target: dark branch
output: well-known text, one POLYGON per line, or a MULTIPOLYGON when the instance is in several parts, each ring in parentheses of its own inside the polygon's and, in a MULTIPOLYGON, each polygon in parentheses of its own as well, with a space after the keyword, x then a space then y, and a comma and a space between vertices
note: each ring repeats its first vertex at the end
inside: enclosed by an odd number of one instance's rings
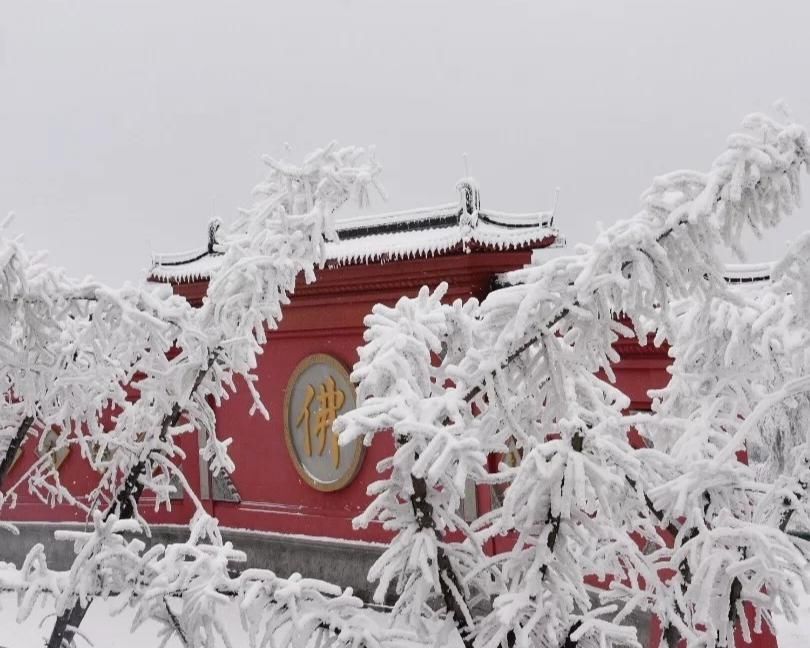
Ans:
MULTIPOLYGON (((440 543, 437 547, 437 565, 442 596, 446 607, 452 617, 466 648, 472 648, 473 644, 472 634, 474 629, 470 627, 462 606, 467 607, 466 602, 458 600, 456 592, 459 596, 463 596, 460 581, 449 557, 440 543)), ((433 517, 433 507, 427 498, 427 484, 425 479, 411 475, 411 481, 413 489, 410 500, 417 524, 420 530, 431 532, 441 541, 441 535, 436 527, 435 521, 433 517)))
POLYGON ((184 633, 180 624, 179 620, 172 610, 168 603, 168 600, 164 597, 163 601, 169 618, 183 645, 183 646, 187 647, 189 646, 188 641, 184 633))
POLYGON ((9 471, 22 444, 34 421, 33 416, 26 416, 22 421, 8 447, 0 465, 0 489, 2 486, 3 480, 9 471))
MULTIPOLYGON (((105 520, 117 513, 120 519, 130 519, 134 516, 137 505, 145 487, 144 476, 152 467, 151 452, 148 457, 135 464, 130 470, 121 489, 105 515, 105 520)), ((81 623, 92 600, 91 598, 84 608, 77 599, 73 608, 62 613, 56 620, 47 648, 59 648, 72 642, 76 630, 81 623)), ((171 412, 163 418, 159 435, 160 441, 165 441, 171 428, 177 425, 184 409, 178 403, 174 403, 171 412)), ((220 350, 216 349, 210 353, 206 366, 199 370, 189 394, 189 398, 193 397, 207 374, 215 364, 220 350)))

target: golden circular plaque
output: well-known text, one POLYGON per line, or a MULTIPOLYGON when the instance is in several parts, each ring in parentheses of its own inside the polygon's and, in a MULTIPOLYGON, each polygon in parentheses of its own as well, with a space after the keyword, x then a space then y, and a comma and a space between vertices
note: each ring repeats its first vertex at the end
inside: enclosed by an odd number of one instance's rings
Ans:
POLYGON ((303 359, 296 367, 287 384, 284 403, 284 432, 286 444, 296 470, 303 480, 312 487, 320 491, 335 491, 345 487, 353 480, 362 462, 365 448, 360 438, 345 446, 338 445, 338 436, 333 430, 333 422, 339 415, 356 407, 356 395, 347 370, 339 360, 327 354, 314 354, 303 359))

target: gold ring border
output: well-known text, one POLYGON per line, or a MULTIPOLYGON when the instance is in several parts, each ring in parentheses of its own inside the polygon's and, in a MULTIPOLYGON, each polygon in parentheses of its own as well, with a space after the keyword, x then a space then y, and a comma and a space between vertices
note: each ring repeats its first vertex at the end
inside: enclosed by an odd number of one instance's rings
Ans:
POLYGON ((352 391, 353 401, 356 407, 356 393, 348 371, 341 361, 333 356, 323 353, 316 353, 305 357, 297 364, 287 383, 284 396, 283 421, 284 438, 292 463, 300 477, 312 488, 321 492, 333 492, 343 488, 353 481, 358 472, 365 453, 365 446, 361 439, 357 442, 355 452, 348 470, 341 479, 334 482, 324 483, 317 480, 309 473, 298 459, 289 425, 289 411, 292 389, 300 376, 306 369, 315 364, 320 363, 328 364, 345 378, 352 391))

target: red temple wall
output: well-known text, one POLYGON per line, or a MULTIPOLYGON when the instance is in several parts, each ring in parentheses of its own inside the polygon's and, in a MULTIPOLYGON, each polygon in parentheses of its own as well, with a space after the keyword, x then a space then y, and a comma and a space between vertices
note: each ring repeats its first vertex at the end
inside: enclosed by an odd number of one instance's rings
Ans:
POLYGON ((383 542, 391 536, 376 525, 364 530, 353 530, 351 520, 363 511, 369 500, 366 491, 369 484, 378 479, 376 464, 394 451, 389 437, 378 437, 368 449, 356 477, 347 487, 335 492, 320 492, 306 485, 294 468, 284 440, 282 413, 287 381, 298 363, 313 353, 326 353, 336 357, 350 370, 357 359, 357 348, 363 344, 363 319, 377 302, 392 305, 403 295, 414 296, 423 284, 433 288, 444 279, 451 285, 446 299, 482 297, 488 292, 494 273, 521 266, 529 260, 529 252, 463 255, 321 271, 315 284, 298 288, 291 304, 287 306, 279 329, 270 333, 266 352, 258 362, 259 389, 271 414, 270 422, 258 416, 249 417, 250 397, 247 390, 241 390, 218 410, 218 425, 222 437, 233 436, 232 456, 238 468, 232 477, 243 501, 238 504, 216 502, 213 511, 224 526, 383 542))

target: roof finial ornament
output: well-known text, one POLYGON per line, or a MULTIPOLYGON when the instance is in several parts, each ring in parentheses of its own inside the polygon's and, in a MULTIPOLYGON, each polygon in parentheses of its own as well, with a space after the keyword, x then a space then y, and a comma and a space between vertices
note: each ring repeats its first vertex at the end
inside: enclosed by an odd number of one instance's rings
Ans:
POLYGON ((215 217, 209 221, 208 228, 208 237, 207 250, 209 254, 214 253, 216 248, 219 244, 217 237, 218 232, 222 224, 221 218, 215 217))
POLYGON ((465 252, 470 252, 469 243, 472 238, 473 232, 477 225, 480 206, 480 193, 477 184, 473 178, 469 177, 465 177, 457 183, 456 187, 460 194, 461 206, 459 216, 459 226, 461 231, 463 248, 465 252))
POLYGON ((465 177, 457 182, 456 187, 460 194, 461 206, 462 213, 472 214, 476 214, 480 208, 480 194, 478 186, 474 179, 470 177, 465 177))
POLYGON ((556 214, 559 198, 561 190, 558 185, 555 189, 552 209, 551 210, 551 216, 548 225, 549 227, 553 227, 554 221, 556 214))

